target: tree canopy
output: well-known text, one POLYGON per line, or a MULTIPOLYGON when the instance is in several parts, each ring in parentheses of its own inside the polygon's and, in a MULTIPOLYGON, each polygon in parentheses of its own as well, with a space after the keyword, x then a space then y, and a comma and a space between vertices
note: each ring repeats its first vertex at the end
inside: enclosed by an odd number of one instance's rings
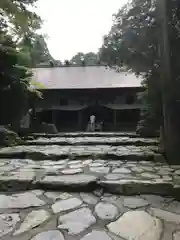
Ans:
POLYGON ((42 22, 41 18, 33 11, 29 9, 34 9, 35 5, 38 0, 2 0, 0 3, 0 17, 6 25, 8 31, 11 35, 15 41, 21 53, 21 60, 23 61, 19 63, 29 67, 34 67, 38 65, 38 64, 47 63, 54 60, 50 54, 46 43, 45 38, 42 34, 37 34, 36 30, 40 29, 42 22))
POLYGON ((48 48, 46 43, 45 38, 43 35, 35 33, 34 33, 30 35, 32 36, 26 37, 25 35, 24 37, 20 42, 18 45, 22 56, 22 60, 24 63, 26 65, 30 67, 36 67, 39 65, 44 64, 49 65, 51 61, 53 62, 55 61, 51 55, 48 48))
POLYGON ((178 0, 169 1, 171 0, 133 0, 122 7, 114 17, 114 23, 109 33, 104 38, 104 43, 100 50, 100 59, 102 61, 110 66, 115 66, 120 67, 124 65, 136 74, 140 74, 144 76, 144 81, 145 91, 142 96, 145 101, 147 106, 146 111, 142 113, 143 120, 140 121, 145 125, 150 127, 154 126, 158 130, 160 126, 164 126, 165 132, 167 132, 166 137, 167 142, 166 146, 173 152, 177 153, 179 148, 178 146, 180 138, 179 118, 177 114, 180 110, 178 104, 180 97, 179 91, 180 83, 179 79, 180 73, 179 65, 180 59, 178 50, 180 47, 180 6, 178 0))
POLYGON ((159 28, 156 17, 157 16, 155 4, 155 1, 147 0, 134 0, 129 3, 123 6, 114 17, 114 22, 112 27, 109 33, 104 38, 104 43, 100 50, 100 57, 101 61, 111 66, 119 66, 117 67, 126 66, 130 70, 137 74, 141 74, 144 78, 144 86, 146 87, 146 91, 144 92, 143 97, 146 102, 148 106, 148 113, 142 113, 146 119, 150 120, 149 125, 159 126, 160 122, 162 119, 160 99, 161 98, 159 86, 159 62, 160 64, 158 53, 158 40, 159 28))
POLYGON ((151 0, 134 0, 131 4, 127 4, 121 9, 119 11, 114 17, 114 22, 109 34, 104 37, 104 43, 100 51, 101 60, 111 65, 119 65, 117 66, 125 65, 137 73, 143 72, 147 72, 152 69, 152 66, 156 60, 157 46, 157 39, 156 37, 158 33, 157 30, 155 3, 153 4, 151 0))
POLYGON ((73 56, 71 60, 70 59, 71 64, 80 66, 82 65, 89 66, 98 65, 99 63, 99 59, 97 54, 92 52, 86 53, 87 54, 80 52, 78 53, 74 56, 73 56))
POLYGON ((32 89, 30 85, 32 74, 25 66, 20 47, 12 29, 18 30, 16 33, 17 38, 19 36, 23 37, 39 27, 38 25, 34 25, 35 22, 41 20, 35 13, 28 10, 28 7, 37 1, 29 0, 22 0, 6 1, 2 0, 0 3, 0 76, 1 80, 0 85, 0 124, 12 124, 16 129, 22 116, 28 109, 32 103, 32 100, 39 96, 38 92, 32 89))
POLYGON ((1 0, 0 3, 0 15, 7 25, 11 29, 11 33, 17 37, 18 38, 28 34, 40 28, 42 22, 40 17, 33 11, 29 10, 31 8, 35 6, 35 3, 39 0, 1 0))

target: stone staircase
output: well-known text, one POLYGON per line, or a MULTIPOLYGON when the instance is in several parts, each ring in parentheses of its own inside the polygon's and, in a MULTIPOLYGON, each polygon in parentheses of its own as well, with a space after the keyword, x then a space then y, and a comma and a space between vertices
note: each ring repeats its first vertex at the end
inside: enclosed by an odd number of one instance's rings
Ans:
POLYGON ((0 149, 0 187, 4 190, 19 189, 23 190, 40 188, 62 190, 67 189, 79 191, 91 191, 101 187, 104 191, 127 195, 146 193, 166 195, 174 195, 180 188, 178 182, 180 171, 180 166, 168 166, 165 161, 162 155, 158 153, 158 139, 144 139, 137 136, 133 133, 66 133, 57 135, 49 135, 35 134, 31 137, 22 145, 0 149))
POLYGON ((54 135, 36 134, 28 137, 23 145, 0 149, 0 239, 5 240, 92 240, 99 239, 110 240, 180 240, 180 204, 177 200, 180 190, 180 165, 167 165, 162 155, 158 153, 158 139, 142 139, 134 133, 62 133, 54 135))

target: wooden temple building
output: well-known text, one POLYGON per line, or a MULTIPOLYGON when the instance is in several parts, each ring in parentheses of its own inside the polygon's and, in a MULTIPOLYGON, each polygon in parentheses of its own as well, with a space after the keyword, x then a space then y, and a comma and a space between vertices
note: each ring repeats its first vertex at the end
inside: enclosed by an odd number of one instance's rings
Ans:
POLYGON ((39 88, 43 93, 43 99, 38 101, 35 108, 37 117, 40 122, 54 123, 59 131, 85 131, 90 117, 92 114, 96 116, 96 121, 103 121, 103 131, 109 131, 135 128, 140 115, 140 109, 145 106, 137 100, 138 93, 143 91, 143 88, 141 84, 142 79, 135 76, 134 74, 125 72, 118 72, 113 69, 106 68, 105 66, 73 66, 71 67, 45 68, 39 68, 33 69, 33 80, 38 83, 39 88))

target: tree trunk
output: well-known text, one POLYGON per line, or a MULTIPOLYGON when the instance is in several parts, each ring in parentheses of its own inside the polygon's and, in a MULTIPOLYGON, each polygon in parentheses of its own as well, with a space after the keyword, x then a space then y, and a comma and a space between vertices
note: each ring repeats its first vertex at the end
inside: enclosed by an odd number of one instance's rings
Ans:
POLYGON ((164 143, 166 158, 169 163, 180 163, 180 127, 179 108, 177 102, 175 91, 177 86, 177 84, 173 76, 172 69, 171 53, 170 44, 169 40, 171 36, 170 35, 169 27, 173 27, 168 24, 171 17, 171 10, 169 5, 170 1, 168 0, 158 0, 157 3, 159 21, 159 25, 161 28, 160 32, 160 36, 161 72, 161 83, 162 101, 163 107, 164 127, 163 125, 164 133, 164 143))
POLYGON ((180 123, 178 113, 179 113, 178 108, 176 102, 173 102, 169 107, 168 109, 166 106, 166 115, 164 116, 165 118, 164 132, 165 140, 165 149, 166 157, 169 163, 173 164, 174 163, 180 163, 180 123))

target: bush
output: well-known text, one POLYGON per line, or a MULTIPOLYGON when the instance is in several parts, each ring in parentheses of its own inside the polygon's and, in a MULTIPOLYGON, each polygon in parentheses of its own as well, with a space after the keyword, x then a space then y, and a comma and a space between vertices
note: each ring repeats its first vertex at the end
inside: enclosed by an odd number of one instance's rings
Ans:
POLYGON ((0 146, 12 146, 17 144, 21 142, 21 140, 17 134, 17 133, 14 132, 3 126, 0 126, 0 146))

